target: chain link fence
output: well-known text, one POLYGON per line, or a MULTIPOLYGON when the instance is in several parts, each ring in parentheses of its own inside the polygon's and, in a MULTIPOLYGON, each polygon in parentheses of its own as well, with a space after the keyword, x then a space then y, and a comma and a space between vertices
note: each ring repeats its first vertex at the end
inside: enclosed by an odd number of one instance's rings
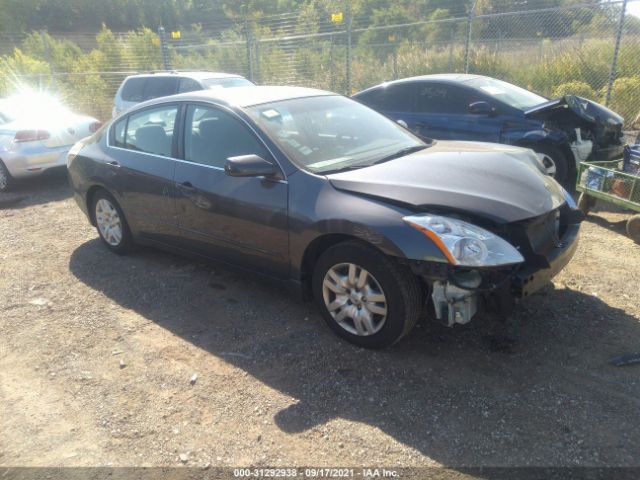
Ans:
POLYGON ((530 0, 526 2, 485 2, 473 0, 463 9, 424 11, 421 17, 397 20, 352 12, 348 0, 341 10, 329 11, 316 7, 280 15, 231 18, 202 23, 187 31, 174 32, 145 29, 136 32, 114 33, 107 30, 63 36, 38 31, 22 38, 3 39, 3 72, 0 76, 0 95, 24 85, 57 92, 70 106, 105 119, 109 117, 115 92, 125 75, 159 69, 202 69, 242 74, 260 84, 284 84, 310 86, 349 94, 383 81, 423 74, 452 72, 488 75, 509 81, 549 97, 575 94, 601 102, 624 116, 629 127, 640 111, 640 18, 629 13, 632 5, 640 6, 640 0, 617 0, 549 7, 547 0, 530 0), (6 45, 14 45, 19 50, 9 50, 6 45))

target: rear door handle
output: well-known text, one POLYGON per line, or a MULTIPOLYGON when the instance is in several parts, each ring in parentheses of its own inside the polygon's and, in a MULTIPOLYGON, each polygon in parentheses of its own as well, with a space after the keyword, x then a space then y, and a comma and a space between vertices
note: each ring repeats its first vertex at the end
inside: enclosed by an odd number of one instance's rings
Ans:
POLYGON ((190 194, 196 192, 197 189, 188 181, 184 181, 186 182, 178 183, 176 184, 177 188, 184 193, 188 193, 190 194))
POLYGON ((114 161, 107 162, 107 164, 113 167, 118 167, 118 169, 121 165, 120 166, 119 162, 118 162, 114 160, 114 161))

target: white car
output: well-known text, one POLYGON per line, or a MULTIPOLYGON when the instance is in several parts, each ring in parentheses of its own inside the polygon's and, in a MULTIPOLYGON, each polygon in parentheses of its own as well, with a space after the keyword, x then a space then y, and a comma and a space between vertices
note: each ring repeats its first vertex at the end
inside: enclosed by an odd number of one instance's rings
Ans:
POLYGON ((222 88, 254 86, 254 83, 240 75, 206 71, 160 71, 151 73, 131 75, 125 78, 115 95, 112 116, 115 117, 124 111, 143 101, 166 96, 194 91, 222 88))
POLYGON ((66 166, 66 154, 77 141, 90 135, 99 129, 102 124, 95 118, 74 113, 53 98, 43 94, 33 93, 24 93, 13 97, 0 99, 0 192, 9 190, 17 179, 38 175, 49 169, 66 166))

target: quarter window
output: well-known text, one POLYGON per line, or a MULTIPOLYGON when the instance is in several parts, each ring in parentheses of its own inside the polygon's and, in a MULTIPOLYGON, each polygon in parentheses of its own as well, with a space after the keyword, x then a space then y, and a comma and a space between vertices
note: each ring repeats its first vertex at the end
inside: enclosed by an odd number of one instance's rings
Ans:
POLYGON ((181 78, 179 82, 178 93, 184 93, 194 91, 203 90, 202 86, 196 80, 189 78, 181 78))
POLYGON ((223 168, 227 158, 237 156, 255 154, 266 159, 270 157, 266 149, 253 132, 238 119, 231 114, 221 110, 213 108, 196 106, 189 106, 186 117, 185 140, 185 160, 205 165, 223 168))
POLYGON ((148 109, 132 114, 114 125, 114 145, 131 150, 170 157, 172 153, 172 145, 178 106, 172 105, 148 109))
POLYGON ((136 102, 140 102, 144 100, 144 91, 146 80, 146 78, 142 77, 135 77, 126 80, 122 88, 121 98, 125 101, 136 102))

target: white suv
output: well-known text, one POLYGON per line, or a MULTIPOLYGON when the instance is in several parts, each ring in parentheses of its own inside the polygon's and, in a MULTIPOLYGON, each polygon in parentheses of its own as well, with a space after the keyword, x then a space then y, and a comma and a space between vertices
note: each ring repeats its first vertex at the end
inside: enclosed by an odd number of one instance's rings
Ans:
POLYGON ((212 88, 222 88, 248 86, 254 86, 252 82, 239 75, 204 71, 163 71, 144 74, 131 75, 125 78, 116 93, 112 114, 113 118, 138 103, 148 100, 175 94, 212 88))

